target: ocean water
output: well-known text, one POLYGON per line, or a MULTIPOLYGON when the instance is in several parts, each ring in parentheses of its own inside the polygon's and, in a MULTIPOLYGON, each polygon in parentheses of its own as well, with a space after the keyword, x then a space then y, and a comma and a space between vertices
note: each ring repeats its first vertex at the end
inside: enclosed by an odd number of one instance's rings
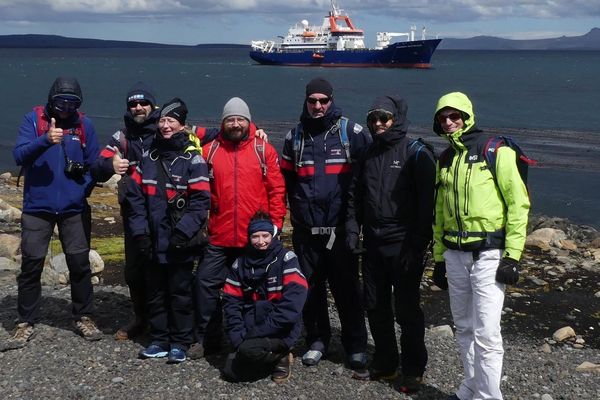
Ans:
POLYGON ((411 127, 420 136, 444 146, 429 130, 436 100, 449 91, 464 91, 474 102, 477 125, 498 132, 508 132, 517 136, 527 152, 542 160, 541 167, 532 169, 530 184, 534 211, 563 217, 600 227, 600 207, 595 206, 600 194, 600 99, 600 80, 596 72, 600 69, 600 52, 486 51, 437 51, 433 58, 433 68, 427 70, 393 69, 282 67, 256 65, 243 49, 0 49, 0 76, 2 83, 0 102, 3 117, 0 121, 0 170, 16 170, 11 152, 22 116, 35 105, 45 103, 49 87, 57 75, 77 76, 84 93, 83 111, 94 120, 102 145, 121 124, 127 89, 139 79, 155 87, 159 103, 178 95, 188 104, 190 121, 212 126, 218 124, 223 104, 232 96, 242 97, 249 103, 254 121, 269 130, 274 144, 279 148, 284 134, 300 115, 306 83, 315 76, 321 76, 333 82, 335 101, 352 120, 363 122, 371 101, 380 94, 400 94, 408 100, 411 127))

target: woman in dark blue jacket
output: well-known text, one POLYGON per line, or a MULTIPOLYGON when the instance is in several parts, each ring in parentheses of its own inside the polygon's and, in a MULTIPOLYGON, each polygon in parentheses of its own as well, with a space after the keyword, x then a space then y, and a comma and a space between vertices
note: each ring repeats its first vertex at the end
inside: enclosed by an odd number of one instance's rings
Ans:
POLYGON ((146 275, 148 316, 150 328, 151 344, 139 354, 141 358, 156 358, 168 356, 169 363, 185 362, 187 351, 193 340, 193 314, 191 294, 192 271, 195 254, 191 247, 197 234, 205 224, 210 203, 208 172, 206 164, 199 151, 195 137, 184 130, 187 109, 184 102, 175 98, 162 107, 158 124, 159 132, 150 149, 143 157, 128 183, 127 198, 131 207, 128 221, 139 252, 149 259, 146 275))
POLYGON ((245 254, 235 261, 224 286, 224 295, 223 299, 226 331, 235 350, 228 359, 223 372, 225 379, 239 381, 260 379, 269 373, 276 383, 282 383, 290 377, 291 349, 301 334, 302 324, 302 313, 307 293, 307 282, 300 269, 296 255, 291 251, 286 250, 278 239, 274 238, 276 229, 268 215, 260 211, 251 219, 248 229, 249 241, 245 254))

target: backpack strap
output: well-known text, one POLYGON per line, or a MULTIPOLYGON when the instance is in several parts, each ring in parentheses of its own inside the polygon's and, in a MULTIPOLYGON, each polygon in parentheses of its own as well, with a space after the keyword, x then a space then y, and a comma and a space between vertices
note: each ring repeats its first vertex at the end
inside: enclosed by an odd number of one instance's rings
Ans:
MULTIPOLYGON (((301 160, 304 149, 304 134, 301 123, 298 123, 294 131, 293 140, 293 161, 295 170, 297 171, 299 167, 304 166, 301 160)), ((345 117, 341 117, 335 125, 331 127, 328 133, 333 132, 337 130, 339 133, 339 137, 341 145, 344 150, 346 157, 348 163, 352 163, 352 160, 350 148, 350 143, 347 132, 347 128, 349 120, 345 117)))
MULTIPOLYGON (((44 106, 37 106, 32 109, 36 114, 36 121, 34 124, 38 137, 43 135, 47 133, 50 127, 50 121, 46 115, 44 106)), ((67 134, 75 135, 79 137, 82 149, 86 147, 86 138, 85 131, 83 123, 84 113, 78 111, 78 123, 75 127, 68 130, 67 134)))
POLYGON ((206 162, 207 163, 209 180, 214 180, 214 176, 213 167, 212 161, 218 148, 219 148, 219 143, 216 139, 210 143, 210 146, 207 153, 206 162))
POLYGON ((118 133, 118 139, 120 146, 122 150, 122 157, 126 158, 127 159, 128 158, 129 142, 129 141, 126 136, 126 131, 122 130, 120 130, 116 133, 118 133))
POLYGON ((299 168, 303 166, 301 161, 304 148, 304 134, 302 124, 298 123, 294 131, 293 140, 293 158, 294 156, 293 162, 295 171, 298 171, 299 168))
POLYGON ((348 118, 342 116, 339 121, 340 121, 339 126, 339 136, 341 144, 345 152, 347 161, 349 164, 352 163, 350 148, 350 144, 349 139, 347 134, 348 118))
POLYGON ((262 173, 262 174, 264 180, 267 176, 267 166, 265 152, 265 144, 264 140, 256 137, 254 139, 254 150, 259 161, 262 173))

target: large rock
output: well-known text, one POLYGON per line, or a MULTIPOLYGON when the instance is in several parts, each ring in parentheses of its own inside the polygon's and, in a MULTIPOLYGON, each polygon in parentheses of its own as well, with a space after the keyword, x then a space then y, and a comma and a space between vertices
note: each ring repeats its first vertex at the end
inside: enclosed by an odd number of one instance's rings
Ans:
POLYGON ((89 255, 91 270, 92 274, 95 275, 103 271, 105 266, 103 259, 101 257, 96 250, 90 250, 90 255, 89 255))
POLYGON ((552 247, 561 247, 561 240, 566 240, 567 236, 564 231, 558 229, 550 228, 542 228, 538 229, 527 236, 526 242, 526 246, 532 247, 536 247, 540 248, 549 246, 552 247))
POLYGON ((576 336, 576 334, 572 327, 568 326, 561 328, 554 332, 552 337, 555 341, 560 342, 576 336))
POLYGON ((7 223, 12 223, 20 221, 22 213, 19 209, 12 206, 2 199, 0 199, 0 221, 7 223))
POLYGON ((439 337, 446 337, 453 338, 454 334, 452 328, 448 325, 443 325, 439 326, 435 326, 430 329, 431 334, 432 334, 439 337))
POLYGON ((6 172, 1 174, 0 175, 0 180, 3 181, 7 182, 11 180, 12 179, 12 175, 11 172, 6 172))
POLYGON ((121 175, 117 174, 114 174, 110 179, 102 184, 102 187, 110 188, 112 189, 116 189, 118 185, 118 183, 121 179, 122 178, 121 175))
POLYGON ((586 361, 585 361, 576 368, 576 371, 581 372, 594 372, 598 374, 600 374, 600 364, 596 364, 586 361))
POLYGON ((4 257, 8 258, 12 260, 16 260, 16 258, 20 252, 20 244, 21 240, 19 236, 6 234, 0 234, 0 257, 4 257))
MULTIPOLYGON (((59 254, 51 257, 42 274, 42 284, 52 286, 59 285, 65 285, 69 283, 69 274, 68 267, 66 263, 66 258, 64 253, 59 254)), ((90 250, 90 255, 89 255, 91 271, 93 275, 97 274, 104 270, 104 262, 98 253, 94 250, 90 250)))
POLYGON ((7 258, 2 256, 1 258, 0 256, 0 270, 7 271, 20 271, 20 263, 17 262, 10 258, 7 258))

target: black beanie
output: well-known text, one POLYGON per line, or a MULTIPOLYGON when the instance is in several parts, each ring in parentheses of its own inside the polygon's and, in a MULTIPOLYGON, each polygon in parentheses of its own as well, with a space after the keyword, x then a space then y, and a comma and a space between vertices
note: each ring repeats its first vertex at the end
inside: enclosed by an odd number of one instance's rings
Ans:
POLYGON ((182 124, 185 124, 186 119, 188 112, 186 105, 182 100, 176 97, 164 104, 160 112, 160 117, 170 117, 174 118, 182 124))
POLYGON ((126 98, 126 103, 129 103, 131 101, 140 101, 144 100, 150 102, 153 108, 156 106, 156 102, 154 94, 152 89, 143 82, 139 81, 132 86, 128 92, 126 98))
POLYGON ((308 97, 312 94, 316 93, 320 93, 325 95, 331 97, 333 93, 333 88, 329 82, 323 78, 317 77, 319 78, 315 78, 308 83, 306 87, 306 97, 308 97))

